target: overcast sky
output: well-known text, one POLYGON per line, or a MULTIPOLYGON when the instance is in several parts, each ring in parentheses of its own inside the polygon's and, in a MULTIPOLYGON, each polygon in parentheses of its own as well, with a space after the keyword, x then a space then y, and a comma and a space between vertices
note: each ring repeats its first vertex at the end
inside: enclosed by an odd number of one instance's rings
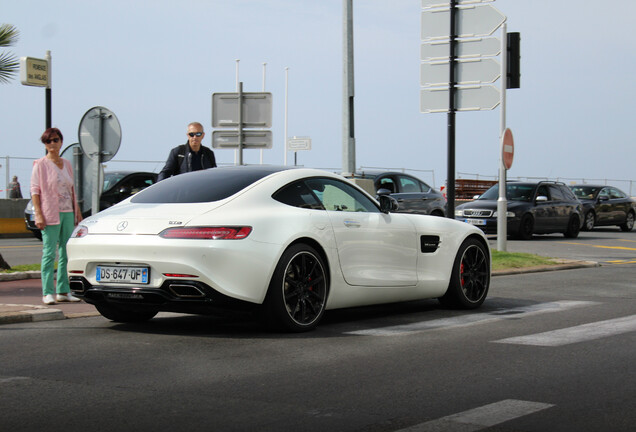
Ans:
MULTIPOLYGON (((33 0, 3 1, 0 22, 14 25, 21 31, 18 45, 4 50, 19 56, 43 58, 49 49, 52 55, 53 125, 63 130, 66 146, 78 141, 77 132, 82 115, 92 107, 105 106, 115 113, 122 127, 122 145, 107 169, 123 167, 116 160, 164 161, 171 148, 184 142, 187 123, 198 120, 206 127, 205 145, 211 146, 212 92, 236 92, 236 59, 245 92, 262 92, 265 66, 265 90, 273 94, 273 149, 263 151, 264 164, 284 164, 285 71, 288 67, 288 136, 310 136, 313 149, 296 154, 301 166, 342 169, 343 0, 114 0, 103 2, 33 0)), ((633 121, 636 38, 632 30, 636 1, 620 0, 607 4, 592 1, 498 0, 491 4, 507 17, 508 32, 521 32, 521 88, 507 91, 507 125, 514 133, 515 159, 508 176, 584 179, 636 180, 633 121)), ((447 167, 447 115, 420 113, 421 0, 353 0, 354 40, 356 166, 419 169, 422 178, 439 188, 445 182, 447 167)), ((0 86, 0 157, 41 157, 44 150, 39 138, 45 127, 44 89, 21 85, 19 78, 0 86)), ((496 177, 499 161, 500 110, 457 113, 456 167, 457 177, 496 177)), ((11 171, 28 183, 31 162, 11 161, 11 171)), ((234 150, 217 149, 217 161, 225 165, 235 163, 234 150)), ((260 163, 260 150, 245 150, 244 163, 260 163)), ((134 169, 158 171, 163 163, 139 164, 134 169)), ((5 184, 5 161, 1 159, 0 186, 5 184)), ((287 153, 287 164, 294 164, 294 153, 287 153)), ((614 182, 628 191, 629 185, 614 182)))

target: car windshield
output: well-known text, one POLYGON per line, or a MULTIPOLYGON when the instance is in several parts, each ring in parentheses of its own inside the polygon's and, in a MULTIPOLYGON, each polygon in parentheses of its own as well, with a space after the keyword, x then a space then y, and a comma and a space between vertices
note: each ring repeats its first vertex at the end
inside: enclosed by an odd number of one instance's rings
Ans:
POLYGON ((132 198, 131 202, 136 203, 193 203, 218 201, 229 197, 257 181, 275 172, 287 169, 283 167, 256 167, 234 166, 215 168, 187 173, 171 177, 141 191, 132 198))
POLYGON ((590 186, 572 186, 571 189, 577 198, 586 199, 594 199, 600 190, 600 187, 590 186))
POLYGON ((124 177, 125 177, 126 173, 115 172, 112 172, 108 173, 104 173, 104 180, 103 191, 106 191, 118 182, 124 177))
MULTIPOLYGON (((506 183, 506 199, 513 201, 521 201, 530 202, 533 198, 534 191, 536 186, 532 184, 514 183, 506 183)), ((478 198, 480 200, 497 200, 499 196, 498 185, 494 185, 478 198)))

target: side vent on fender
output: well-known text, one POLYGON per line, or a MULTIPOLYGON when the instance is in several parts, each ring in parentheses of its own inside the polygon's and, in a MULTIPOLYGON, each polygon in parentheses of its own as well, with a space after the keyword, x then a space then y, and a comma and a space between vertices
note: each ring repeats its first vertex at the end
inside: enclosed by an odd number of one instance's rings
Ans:
POLYGON ((439 246, 440 240, 439 236, 423 235, 420 237, 421 243, 421 252, 426 253, 432 253, 437 250, 439 246))

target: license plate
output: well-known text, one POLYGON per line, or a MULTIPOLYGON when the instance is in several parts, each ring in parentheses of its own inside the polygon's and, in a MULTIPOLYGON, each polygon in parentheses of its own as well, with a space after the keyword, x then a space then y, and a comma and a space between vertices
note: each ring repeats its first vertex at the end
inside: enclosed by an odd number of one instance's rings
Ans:
POLYGON ((482 219, 465 219, 465 222, 473 225, 480 226, 485 226, 486 224, 486 220, 482 219))
POLYGON ((148 277, 149 272, 147 267, 117 266, 97 266, 96 271, 96 278, 97 282, 108 283, 123 283, 146 284, 149 282, 148 277))

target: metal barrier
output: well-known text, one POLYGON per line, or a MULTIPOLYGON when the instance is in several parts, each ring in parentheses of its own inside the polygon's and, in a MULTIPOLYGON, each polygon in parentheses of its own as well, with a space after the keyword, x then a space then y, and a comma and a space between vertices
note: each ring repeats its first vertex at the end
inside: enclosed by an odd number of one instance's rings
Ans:
MULTIPOLYGON (((21 185, 22 197, 30 198, 30 180, 33 162, 38 158, 28 157, 22 157, 6 156, 0 159, 0 197, 9 197, 8 187, 12 177, 16 175, 21 185)), ((612 179, 576 178, 558 177, 554 178, 525 176, 513 177, 508 176, 508 180, 526 180, 531 181, 548 180, 561 181, 567 184, 573 184, 578 183, 612 185, 617 187, 632 196, 636 196, 636 180, 612 179)), ((110 171, 122 170, 159 172, 166 160, 153 161, 127 160, 111 160, 104 164, 105 170, 110 171)), ((441 187, 436 185, 434 170, 403 168, 394 168, 362 166, 357 169, 361 171, 367 169, 404 172, 413 174, 437 189, 441 187)), ((461 172, 457 172, 456 179, 498 180, 496 175, 485 175, 461 172)), ((339 168, 320 168, 328 171, 339 172, 339 168)))

